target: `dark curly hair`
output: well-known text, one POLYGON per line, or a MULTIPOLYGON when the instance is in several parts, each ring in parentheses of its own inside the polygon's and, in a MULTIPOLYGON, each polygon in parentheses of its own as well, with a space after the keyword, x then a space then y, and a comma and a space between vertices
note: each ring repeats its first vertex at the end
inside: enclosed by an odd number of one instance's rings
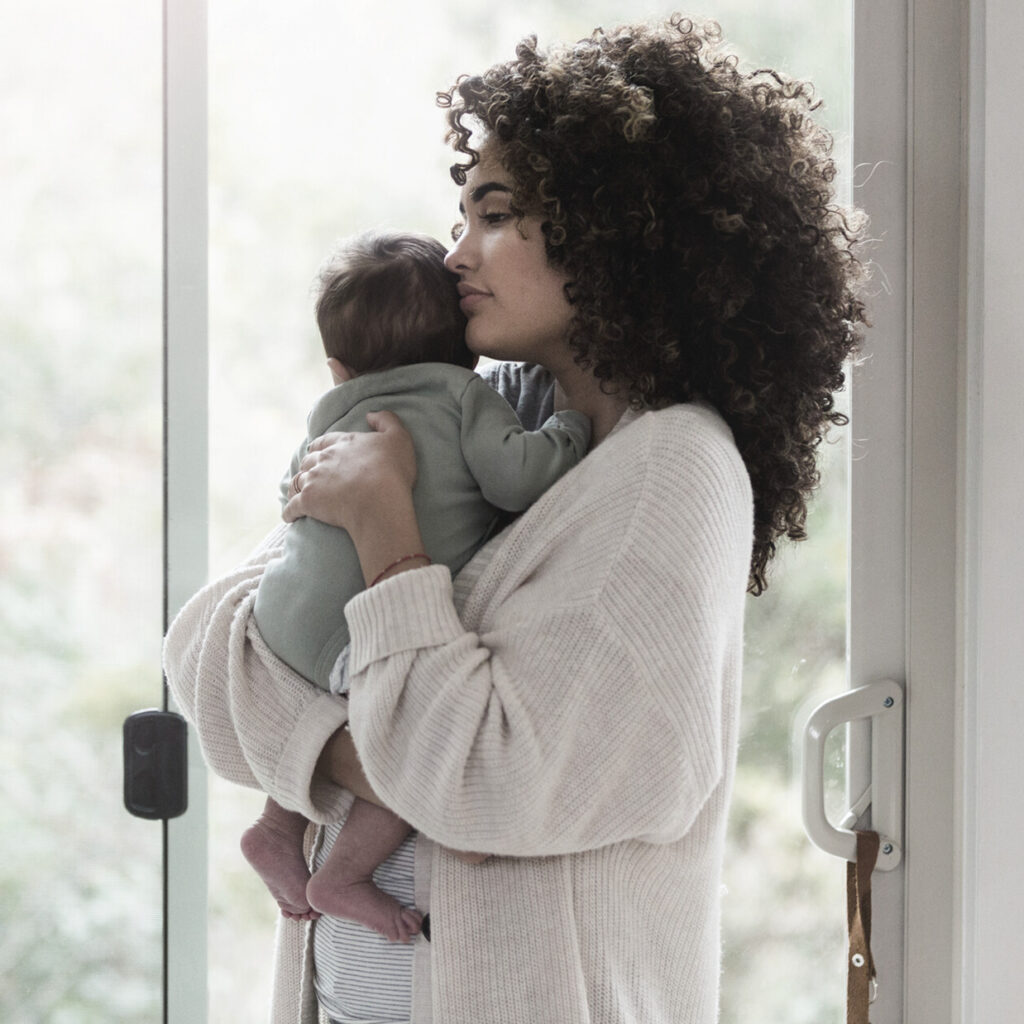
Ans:
POLYGON ((634 408, 705 399, 718 409, 731 428, 753 484, 755 519, 749 591, 761 594, 779 536, 804 539, 808 498, 818 483, 817 451, 830 425, 847 422, 834 406, 833 393, 844 385, 843 363, 856 347, 866 312, 858 294, 863 265, 854 252, 864 226, 862 216, 835 205, 831 136, 808 115, 818 106, 810 86, 769 70, 741 71, 736 58, 721 52, 719 27, 675 16, 664 25, 598 30, 577 44, 540 51, 534 36, 519 43, 515 59, 459 81, 437 101, 448 109, 449 141, 468 158, 451 169, 458 185, 479 161, 481 145, 494 151, 512 177, 515 212, 541 214, 548 259, 567 273, 574 315, 568 340, 578 363, 591 369, 606 389, 625 389, 634 408))

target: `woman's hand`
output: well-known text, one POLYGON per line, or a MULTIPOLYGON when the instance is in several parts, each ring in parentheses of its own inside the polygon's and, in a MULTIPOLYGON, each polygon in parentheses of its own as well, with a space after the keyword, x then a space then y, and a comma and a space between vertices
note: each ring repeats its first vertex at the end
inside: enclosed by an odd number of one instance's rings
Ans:
POLYGON ((366 415, 371 432, 325 434, 312 442, 291 484, 290 498, 282 513, 288 523, 305 516, 351 531, 358 531, 361 524, 377 515, 381 505, 403 494, 411 495, 417 473, 415 453, 411 438, 395 414, 388 412, 377 412, 366 415))
POLYGON ((367 414, 370 432, 326 434, 312 443, 292 482, 291 496, 282 513, 287 523, 306 516, 347 530, 355 546, 367 586, 377 580, 422 566, 425 560, 407 558, 425 551, 411 496, 418 472, 412 439, 397 416, 387 411, 367 414))

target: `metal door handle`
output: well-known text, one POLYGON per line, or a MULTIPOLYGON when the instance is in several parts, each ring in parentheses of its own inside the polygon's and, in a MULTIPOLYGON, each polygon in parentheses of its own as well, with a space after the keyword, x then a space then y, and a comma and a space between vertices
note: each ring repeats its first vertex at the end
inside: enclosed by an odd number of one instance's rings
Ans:
POLYGON ((856 834, 848 828, 870 807, 872 829, 880 835, 880 849, 876 869, 888 871, 896 867, 902 856, 903 780, 903 690, 895 681, 885 680, 857 688, 825 701, 814 710, 805 727, 803 741, 802 800, 804 826, 810 840, 823 851, 850 861, 856 861, 856 834), (824 802, 824 756, 826 739, 834 729, 849 722, 871 719, 871 785, 845 817, 841 827, 834 827, 826 818, 824 802))

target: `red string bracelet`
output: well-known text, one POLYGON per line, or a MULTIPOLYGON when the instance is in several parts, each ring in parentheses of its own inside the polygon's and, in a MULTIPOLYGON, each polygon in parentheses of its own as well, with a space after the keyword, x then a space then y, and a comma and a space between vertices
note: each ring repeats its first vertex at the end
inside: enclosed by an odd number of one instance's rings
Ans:
POLYGON ((433 563, 431 559, 426 553, 415 553, 406 555, 399 558, 384 568, 374 579, 370 584, 370 588, 374 586, 378 583, 394 568, 401 564, 414 559, 425 559, 428 566, 433 563))

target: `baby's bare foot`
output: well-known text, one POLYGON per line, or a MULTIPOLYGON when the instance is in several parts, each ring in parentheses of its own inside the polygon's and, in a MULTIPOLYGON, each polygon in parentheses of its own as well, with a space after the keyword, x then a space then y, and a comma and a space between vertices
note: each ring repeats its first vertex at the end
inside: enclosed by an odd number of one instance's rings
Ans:
POLYGON ((243 833, 240 844, 243 854, 262 879, 278 904, 284 917, 301 920, 314 920, 320 916, 310 905, 306 895, 306 889, 310 874, 302 853, 301 843, 296 843, 294 836, 275 830, 272 824, 262 818, 243 833))
POLYGON ((356 921, 378 932, 393 942, 409 943, 421 930, 423 917, 416 909, 403 907, 397 900, 380 890, 369 877, 356 878, 346 877, 343 872, 322 868, 311 877, 306 889, 306 896, 310 905, 321 913, 356 921))

